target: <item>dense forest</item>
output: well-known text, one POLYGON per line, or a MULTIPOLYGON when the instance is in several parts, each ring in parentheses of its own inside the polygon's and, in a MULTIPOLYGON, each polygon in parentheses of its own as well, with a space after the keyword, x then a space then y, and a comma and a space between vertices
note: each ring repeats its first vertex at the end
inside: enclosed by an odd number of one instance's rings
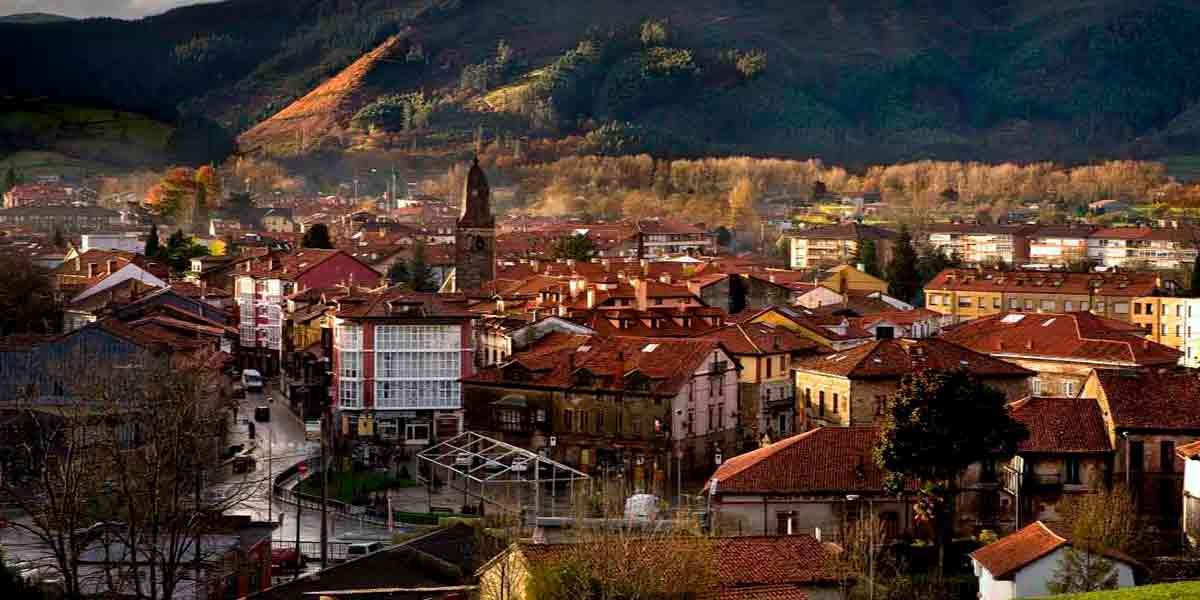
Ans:
POLYGON ((787 0, 697 0, 644 3, 625 0, 231 0, 183 8, 140 21, 103 19, 0 26, 0 96, 52 100, 141 113, 162 121, 191 123, 211 148, 214 126, 230 136, 248 130, 327 80, 393 35, 404 39, 402 56, 391 56, 340 118, 347 131, 335 132, 342 146, 361 143, 363 134, 384 136, 388 147, 438 144, 460 153, 481 136, 572 141, 553 154, 653 154, 661 156, 749 155, 806 158, 861 165, 917 159, 1086 161, 1100 157, 1142 157, 1193 152, 1200 141, 1200 39, 1200 7, 1171 0, 1068 0, 967 3, 948 0, 864 0, 822 3, 787 0))

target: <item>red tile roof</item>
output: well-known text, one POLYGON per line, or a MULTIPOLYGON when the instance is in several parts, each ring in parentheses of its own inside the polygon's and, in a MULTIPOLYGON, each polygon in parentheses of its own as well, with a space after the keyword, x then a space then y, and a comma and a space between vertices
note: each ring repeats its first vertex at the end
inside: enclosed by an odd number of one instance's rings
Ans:
POLYGON ((342 296, 334 300, 337 304, 336 317, 344 319, 437 319, 441 318, 463 320, 473 319, 476 315, 456 305, 450 305, 435 293, 412 292, 401 286, 397 286, 378 291, 342 296))
POLYGON ((992 377, 1028 377, 1034 375, 1033 371, 937 338, 921 339, 889 339, 877 340, 833 354, 807 358, 793 365, 795 369, 853 378, 898 378, 915 371, 930 369, 946 370, 963 369, 977 376, 992 377))
POLYGON ((979 271, 967 269, 945 269, 925 286, 925 291, 964 291, 1006 293, 1088 295, 1093 289, 1096 296, 1134 297, 1152 295, 1157 287, 1159 274, 1153 272, 1079 273, 1028 271, 1007 272, 995 271, 979 271))
POLYGON ((1106 400, 1113 424, 1117 429, 1145 429, 1171 431, 1200 431, 1200 403, 1196 403, 1200 395, 1200 372, 1192 369, 1166 370, 1143 370, 1139 371, 1097 369, 1092 372, 1097 379, 1106 400))
POLYGON ((777 353, 813 352, 828 349, 806 337, 788 329, 777 327, 764 323, 736 323, 705 333, 704 337, 719 341, 730 353, 738 355, 759 355, 777 353))
MULTIPOLYGON (((1009 535, 970 554, 972 558, 983 566, 996 580, 1007 580, 1024 567, 1064 546, 1070 545, 1070 540, 1041 521, 1037 521, 1009 535)), ((1125 554, 1114 550, 1104 549, 1100 552, 1108 557, 1133 565, 1137 565, 1136 561, 1125 554)))
POLYGON ((1200 440, 1176 447, 1176 455, 1185 460, 1196 458, 1200 455, 1200 440))
POLYGON ((936 320, 941 318, 942 314, 923 308, 917 308, 912 310, 894 310, 875 313, 861 317, 850 319, 851 324, 859 328, 865 329, 882 321, 887 321, 898 325, 909 326, 921 321, 936 320))
POLYGON ((718 480, 716 494, 821 493, 843 494, 849 492, 882 492, 884 473, 876 464, 872 454, 879 434, 876 427, 848 427, 823 427, 790 437, 747 453, 727 459, 708 480, 718 480))
POLYGON ((1125 323, 1103 318, 1086 312, 1068 313, 1003 313, 982 318, 960 325, 942 334, 943 338, 976 351, 998 356, 1040 357, 1101 362, 1132 366, 1165 365, 1175 364, 1182 355, 1180 351, 1146 339, 1134 333, 1137 329, 1125 323))
POLYGON ((899 234, 894 231, 873 226, 856 223, 832 225, 800 230, 792 234, 792 237, 810 239, 864 240, 865 239, 880 240, 890 240, 898 238, 899 234))
POLYGON ((464 379, 464 383, 481 385, 528 386, 552 389, 569 389, 575 387, 581 373, 586 370, 594 379, 591 385, 596 389, 626 390, 627 377, 637 372, 649 379, 649 393, 658 396, 675 396, 719 346, 715 341, 695 339, 579 336, 552 333, 541 340, 530 350, 515 354, 504 364, 479 370, 474 376, 464 379), (530 372, 527 380, 515 381, 504 377, 505 370, 516 368, 530 372))
POLYGON ((1030 436, 1018 446, 1018 451, 1026 453, 1107 453, 1113 450, 1098 402, 1090 398, 1029 397, 1010 404, 1009 408, 1014 419, 1027 426, 1030 436))
POLYGON ((711 594, 699 596, 702 600, 808 600, 809 596, 804 592, 802 587, 791 584, 777 584, 779 585, 756 586, 737 588, 725 588, 711 594))
POLYGON ((814 537, 807 535, 791 535, 787 536, 754 536, 719 538, 715 540, 718 557, 716 564, 718 582, 724 587, 733 587, 778 584, 795 584, 830 583, 838 580, 830 549, 814 537))

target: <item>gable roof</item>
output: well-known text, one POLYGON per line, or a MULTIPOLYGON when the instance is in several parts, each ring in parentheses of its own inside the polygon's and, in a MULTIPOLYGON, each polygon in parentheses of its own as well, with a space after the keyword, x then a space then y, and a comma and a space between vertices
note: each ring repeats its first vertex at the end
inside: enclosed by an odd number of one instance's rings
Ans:
POLYGON ((755 586, 777 584, 797 584, 830 583, 838 581, 837 570, 833 564, 830 548, 814 537, 809 535, 790 535, 786 536, 742 536, 715 539, 718 558, 716 566, 718 580, 723 587, 755 586))
POLYGON ((943 333, 942 338, 978 351, 994 355, 1040 357, 1110 363, 1133 366, 1170 365, 1177 362, 1182 352, 1139 336, 1136 326, 1094 315, 1089 312, 1055 313, 1010 313, 1006 312, 970 321, 943 333))
POLYGON ((912 372, 928 369, 948 370, 963 369, 977 376, 998 377, 1028 377, 1034 375, 1033 371, 937 338, 920 339, 884 339, 871 342, 830 355, 806 358, 793 365, 798 370, 816 372, 850 378, 897 378, 912 372))
POLYGON ((1190 369, 1168 370, 1122 370, 1096 369, 1091 376, 1096 379, 1104 395, 1113 425, 1117 429, 1145 429, 1169 431, 1200 431, 1200 406, 1195 399, 1200 398, 1200 372, 1190 369))
POLYGON ((623 390, 626 376, 636 371, 650 380, 649 394, 673 396, 678 393, 709 356, 721 347, 716 341, 697 339, 579 336, 553 332, 541 340, 529 350, 515 354, 506 363, 481 369, 471 377, 464 379, 464 383, 503 386, 514 385, 564 389, 576 388, 576 373, 587 370, 595 379, 591 387, 608 390, 623 390), (504 378, 504 370, 518 366, 530 371, 530 380, 516 382, 504 378))
POLYGON ((336 299, 337 307, 336 316, 343 319, 404 318, 437 318, 470 319, 477 315, 462 308, 448 304, 438 294, 408 291, 405 287, 395 286, 384 290, 343 296, 336 299))
POLYGON ((1009 404, 1010 411, 1014 419, 1026 425, 1031 435, 1018 446, 1018 451, 1024 453, 1107 453, 1113 450, 1098 402, 1091 398, 1029 397, 1009 404))
POLYGON ((737 355, 759 355, 777 353, 789 353, 821 350, 824 347, 808 338, 785 328, 776 327, 766 323, 734 323, 706 333, 704 337, 719 341, 730 353, 737 355))
POLYGON ((764 447, 727 459, 708 480, 717 480, 716 494, 767 493, 811 493, 882 492, 884 475, 871 456, 878 437, 878 429, 873 426, 852 426, 848 427, 821 427, 779 441, 764 447))
POLYGON ((899 237, 898 232, 869 225, 854 222, 849 223, 817 227, 798 231, 791 235, 796 238, 814 239, 861 240, 865 239, 880 240, 892 240, 899 237))
MULTIPOLYGON (((1037 521, 970 554, 972 558, 985 568, 997 580, 1010 579, 1017 571, 1060 548, 1071 544, 1068 539, 1041 521, 1037 521)), ((1136 561, 1124 553, 1109 549, 1102 549, 1101 554, 1113 559, 1132 565, 1137 565, 1136 561)))

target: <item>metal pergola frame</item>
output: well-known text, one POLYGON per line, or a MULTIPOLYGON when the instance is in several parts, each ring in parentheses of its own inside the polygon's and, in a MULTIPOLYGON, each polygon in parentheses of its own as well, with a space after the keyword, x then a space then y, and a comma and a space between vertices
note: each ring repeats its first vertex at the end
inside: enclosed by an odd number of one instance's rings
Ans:
MULTIPOLYGON (((434 477, 439 470, 464 482, 464 494, 502 506, 484 495, 486 486, 500 484, 525 484, 534 486, 535 514, 540 514, 542 485, 549 484, 552 490, 560 483, 571 485, 578 481, 591 481, 591 477, 585 473, 532 451, 472 431, 468 431, 436 444, 416 454, 420 464, 428 464, 430 477, 434 477), (477 494, 470 491, 472 481, 479 489, 477 494)), ((428 486, 431 482, 418 470, 418 481, 428 486)), ((522 507, 518 506, 515 512, 519 512, 522 507)))

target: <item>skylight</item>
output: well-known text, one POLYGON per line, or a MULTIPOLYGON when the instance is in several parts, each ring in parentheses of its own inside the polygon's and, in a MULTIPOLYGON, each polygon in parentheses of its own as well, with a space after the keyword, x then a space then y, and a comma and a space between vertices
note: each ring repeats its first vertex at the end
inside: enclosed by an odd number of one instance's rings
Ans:
POLYGON ((1010 314, 1001 319, 1001 322, 1007 324, 1014 324, 1019 322, 1025 318, 1025 315, 1021 314, 1010 314))
POLYGON ((1055 322, 1056 318, 1051 318, 1041 324, 1042 327, 1046 327, 1049 326, 1055 322))
POLYGON ((590 351, 592 346, 588 345, 583 345, 579 347, 578 346, 577 352, 585 353, 590 351))
POLYGON ((645 353, 650 353, 655 351, 660 345, 655 343, 653 344, 649 344, 645 346, 641 351, 645 353))

